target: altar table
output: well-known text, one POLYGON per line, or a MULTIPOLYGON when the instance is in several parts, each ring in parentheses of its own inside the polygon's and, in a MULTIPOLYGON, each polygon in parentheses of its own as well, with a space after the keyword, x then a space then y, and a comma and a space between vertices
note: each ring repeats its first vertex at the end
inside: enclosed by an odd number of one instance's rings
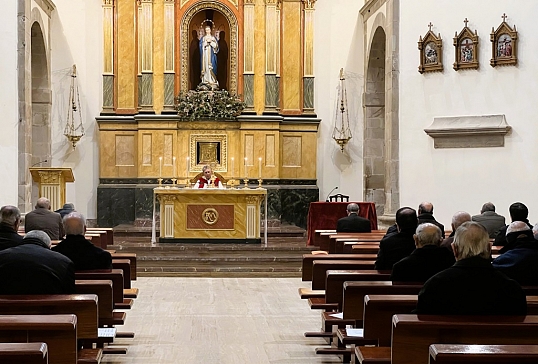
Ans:
MULTIPOLYGON (((336 229, 338 219, 347 216, 347 205, 352 202, 314 202, 310 204, 307 223, 307 245, 314 245, 315 230, 323 230, 336 229)), ((353 202, 359 205, 359 216, 370 220, 372 230, 377 230, 377 216, 374 203, 368 202, 353 202)))
POLYGON ((260 226, 261 205, 267 195, 267 189, 197 189, 170 187, 156 187, 153 192, 160 202, 160 235, 159 242, 190 243, 261 243, 260 226))

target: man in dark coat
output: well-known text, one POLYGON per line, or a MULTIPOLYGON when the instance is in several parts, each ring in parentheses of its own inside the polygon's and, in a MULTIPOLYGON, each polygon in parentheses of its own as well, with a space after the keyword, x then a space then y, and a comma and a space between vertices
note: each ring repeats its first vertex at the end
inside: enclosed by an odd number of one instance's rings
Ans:
POLYGON ((490 263, 491 252, 490 248, 489 237, 483 226, 475 222, 466 222, 459 227, 456 232, 453 247, 456 263, 451 267, 431 277, 424 285, 418 296, 416 314, 450 315, 526 315, 527 309, 526 296, 520 285, 497 270, 490 263))
POLYGON ((485 227, 488 232, 489 238, 495 238, 501 228, 505 227, 505 217, 497 214, 495 211, 495 206, 492 202, 487 202, 481 207, 480 215, 476 215, 472 216, 472 221, 478 222, 485 227))
POLYGON ((73 261, 76 271, 84 270, 103 269, 107 269, 112 268, 112 259, 110 253, 94 245, 84 237, 86 230, 86 224, 84 216, 77 212, 72 212, 65 217, 63 222, 66 233, 66 238, 57 245, 51 249, 64 255, 73 261))
POLYGON ((341 218, 337 221, 337 225, 336 232, 364 232, 368 233, 371 232, 371 224, 369 220, 362 217, 358 216, 359 210, 359 205, 355 203, 350 203, 347 207, 347 217, 341 218))
POLYGON ((65 203, 62 208, 55 211, 57 213, 59 213, 62 218, 62 219, 67 215, 72 212, 75 211, 74 206, 74 204, 70 203, 65 203))
POLYGON ((538 241, 534 239, 533 234, 525 222, 517 221, 512 223, 508 226, 506 238, 508 243, 502 248, 508 250, 492 261, 492 266, 502 272, 522 285, 538 285, 538 241))
POLYGON ((23 239, 23 237, 17 233, 20 224, 20 220, 21 216, 20 211, 16 206, 5 205, 0 210, 0 250, 6 249, 17 245, 21 243, 23 239))
POLYGON ((398 231, 394 233, 385 236, 380 242, 379 249, 375 265, 375 270, 391 270, 394 264, 412 253, 415 248, 415 244, 413 236, 417 225, 417 218, 416 211, 409 207, 402 207, 396 213, 396 223, 398 231))
POLYGON ((42 231, 30 231, 24 238, 20 245, 0 251, 0 295, 51 294, 70 294, 75 293, 75 278, 73 262, 63 255, 50 250, 51 241, 47 234, 42 231))
POLYGON ((47 198, 42 197, 37 200, 34 210, 25 215, 25 232, 27 233, 33 230, 41 230, 47 233, 51 240, 61 240, 64 236, 64 231, 62 221, 60 214, 50 211, 51 207, 50 202, 47 198))
POLYGON ((416 230, 414 237, 416 248, 411 254, 394 264, 391 276, 391 281, 402 282, 418 282, 423 283, 437 273, 451 266, 456 262, 453 253, 439 246, 441 239, 441 231, 436 225, 429 223, 419 224, 416 230))
MULTIPOLYGON (((530 223, 528 219, 528 208, 523 203, 517 202, 510 205, 509 210, 510 215, 511 219, 511 222, 517 221, 521 221, 525 223, 532 229, 533 227, 530 223)), ((493 245, 498 246, 503 246, 507 244, 506 237, 506 233, 508 226, 503 226, 499 231, 495 238, 493 245)))

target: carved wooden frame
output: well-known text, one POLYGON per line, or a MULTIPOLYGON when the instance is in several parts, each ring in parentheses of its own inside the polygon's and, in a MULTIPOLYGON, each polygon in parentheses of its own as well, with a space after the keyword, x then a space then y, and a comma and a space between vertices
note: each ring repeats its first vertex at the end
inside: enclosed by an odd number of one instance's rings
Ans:
POLYGON ((474 33, 467 26, 468 21, 466 18, 464 21, 465 25, 459 34, 456 32, 453 42, 455 49, 455 61, 453 65, 454 70, 467 69, 479 69, 479 38, 476 29, 474 33), (473 57, 471 61, 462 61, 460 49, 466 39, 470 39, 473 49, 473 57))
POLYGON ((517 51, 518 49, 517 44, 518 42, 516 26, 514 25, 513 29, 505 22, 506 15, 503 15, 503 21, 500 25, 495 31, 492 26, 492 32, 490 35, 490 40, 492 43, 492 59, 490 60, 490 64, 493 68, 498 65, 517 65, 517 51), (507 36, 510 37, 510 46, 511 48, 510 55, 500 55, 498 51, 497 45, 503 36, 507 36))
POLYGON ((223 3, 213 0, 203 0, 192 5, 185 13, 180 24, 180 51, 176 53, 181 55, 180 88, 181 91, 188 91, 189 39, 189 26, 193 17, 200 11, 207 9, 211 9, 219 11, 228 20, 230 32, 230 43, 229 47, 230 51, 229 58, 229 91, 233 94, 238 93, 238 56, 237 52, 239 41, 239 26, 237 18, 231 9, 223 3))
POLYGON ((442 41, 440 33, 437 37, 431 30, 432 25, 430 22, 429 26, 429 30, 424 37, 420 36, 418 43, 418 48, 420 52, 420 64, 418 68, 418 72, 422 74, 428 72, 443 72, 443 48, 442 41), (433 49, 436 53, 436 57, 434 61, 432 61, 427 53, 428 51, 428 46, 432 46, 433 45, 434 49, 433 49))
POLYGON ((197 144, 201 142, 211 142, 220 144, 220 158, 219 163, 215 164, 213 168, 213 172, 228 172, 228 138, 226 134, 190 134, 189 139, 189 172, 201 172, 202 170, 203 164, 198 164, 197 157, 197 144))

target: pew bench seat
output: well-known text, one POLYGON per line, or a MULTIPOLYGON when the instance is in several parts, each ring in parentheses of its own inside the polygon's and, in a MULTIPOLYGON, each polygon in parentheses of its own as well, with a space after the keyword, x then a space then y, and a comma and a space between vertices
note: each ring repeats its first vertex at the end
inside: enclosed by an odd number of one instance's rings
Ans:
POLYGON ((326 295, 324 290, 313 290, 309 288, 305 288, 303 287, 298 289, 299 294, 301 299, 316 298, 322 298, 326 295))
POLYGON ((429 364, 463 364, 468 363, 509 364, 516 363, 521 364, 538 363, 538 345, 474 345, 452 344, 433 344, 429 346, 430 359, 429 364))
POLYGON ((365 364, 375 363, 376 364, 391 364, 391 347, 366 347, 362 346, 355 348, 355 353, 356 363, 365 364))

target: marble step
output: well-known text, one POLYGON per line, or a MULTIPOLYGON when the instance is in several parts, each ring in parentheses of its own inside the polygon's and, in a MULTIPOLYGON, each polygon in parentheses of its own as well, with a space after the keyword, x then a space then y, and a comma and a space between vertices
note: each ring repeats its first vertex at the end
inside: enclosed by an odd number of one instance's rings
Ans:
POLYGON ((139 267, 137 273, 141 276, 156 276, 167 277, 165 276, 176 277, 178 276, 187 277, 301 277, 301 269, 296 267, 266 267, 254 266, 224 267, 217 266, 209 267, 201 267, 139 267))

